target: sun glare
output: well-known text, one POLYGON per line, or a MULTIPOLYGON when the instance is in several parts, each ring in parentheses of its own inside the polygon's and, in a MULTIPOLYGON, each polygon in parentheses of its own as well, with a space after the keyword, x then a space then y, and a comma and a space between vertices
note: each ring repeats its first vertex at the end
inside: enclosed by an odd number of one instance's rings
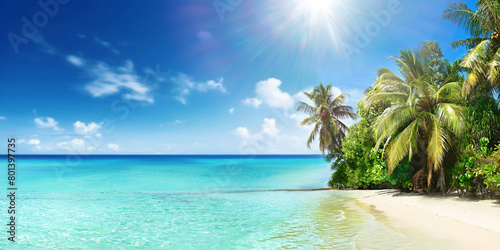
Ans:
MULTIPOLYGON (((262 15, 262 21, 259 23, 263 29, 268 31, 265 36, 256 36, 260 38, 255 40, 255 37, 250 37, 244 42, 255 48, 254 57, 259 57, 270 44, 279 43, 288 51, 297 51, 295 58, 291 61, 297 68, 312 67, 312 62, 319 63, 325 59, 327 55, 341 51, 343 47, 343 36, 350 31, 349 26, 353 19, 350 14, 355 6, 352 2, 354 0, 291 0, 287 1, 279 0, 268 0, 259 5, 262 15)), ((269 56, 270 64, 276 59, 274 56, 269 56)))
POLYGON ((342 9, 341 5, 341 1, 337 0, 295 0, 295 9, 292 13, 291 17, 302 25, 302 30, 306 30, 310 32, 309 38, 314 35, 319 35, 323 36, 326 34, 333 36, 337 33, 339 25, 343 24, 343 20, 339 20, 339 13, 342 9))
POLYGON ((333 0, 305 0, 307 1, 302 1, 302 6, 300 7, 304 9, 302 10, 307 10, 311 14, 316 15, 321 12, 327 12, 329 11, 331 7, 330 5, 332 1, 333 0))
POLYGON ((321 23, 332 21, 335 17, 335 9, 338 4, 339 0, 295 0, 296 6, 294 12, 295 17, 301 18, 308 21, 309 24, 317 25, 319 21, 321 23))

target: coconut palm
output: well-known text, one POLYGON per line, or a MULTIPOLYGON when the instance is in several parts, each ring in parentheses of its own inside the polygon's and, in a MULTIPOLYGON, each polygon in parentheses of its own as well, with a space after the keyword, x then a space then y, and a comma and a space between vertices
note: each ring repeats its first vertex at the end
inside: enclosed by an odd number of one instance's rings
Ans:
POLYGON ((343 105, 347 96, 346 94, 341 94, 337 96, 333 95, 331 83, 325 87, 321 82, 320 85, 315 87, 311 92, 303 92, 314 104, 314 107, 304 102, 298 102, 297 111, 302 111, 310 116, 306 118, 300 123, 302 126, 315 124, 307 142, 307 146, 310 148, 311 143, 319 136, 319 148, 324 155, 326 150, 334 151, 339 150, 341 146, 341 142, 348 130, 348 128, 340 119, 355 119, 356 115, 351 106, 343 105))
POLYGON ((441 191, 445 193, 444 168, 442 164, 445 154, 450 147, 453 136, 459 136, 464 128, 464 108, 461 104, 461 87, 459 83, 453 82, 436 85, 431 82, 429 74, 425 71, 424 62, 419 55, 410 50, 406 51, 402 50, 399 58, 393 58, 398 66, 403 77, 399 76, 386 68, 380 68, 376 82, 370 93, 366 97, 366 107, 381 102, 392 104, 376 119, 374 125, 375 134, 377 141, 375 148, 379 149, 384 144, 384 155, 388 164, 389 175, 397 167, 403 158, 408 157, 415 171, 413 180, 415 189, 417 179, 423 171, 427 170, 427 182, 429 187, 431 183, 432 171, 440 171, 441 191))
POLYGON ((451 4, 449 8, 445 10, 443 16, 444 18, 461 27, 470 35, 470 38, 452 43, 453 47, 465 46, 469 51, 462 61, 461 66, 469 69, 469 73, 463 86, 464 94, 470 94, 481 84, 481 90, 490 91, 499 87, 500 71, 500 2, 493 0, 478 0, 476 4, 476 10, 472 11, 465 3, 461 2, 451 4))

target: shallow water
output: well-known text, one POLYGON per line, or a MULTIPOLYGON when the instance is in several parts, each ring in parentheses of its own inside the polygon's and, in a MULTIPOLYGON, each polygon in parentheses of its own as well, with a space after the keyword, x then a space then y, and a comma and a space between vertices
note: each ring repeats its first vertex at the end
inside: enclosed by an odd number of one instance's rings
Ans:
MULTIPOLYGON (((144 156, 80 157, 76 160, 65 156, 21 157, 18 161, 18 195, 17 243, 8 243, 6 233, 0 243, 1 249, 48 249, 69 248, 86 249, 137 248, 154 249, 161 248, 184 249, 267 249, 271 248, 290 249, 323 249, 330 248, 345 249, 368 248, 373 249, 402 248, 426 248, 439 245, 438 241, 416 239, 410 234, 392 229, 384 216, 359 204, 348 193, 340 191, 275 191, 286 189, 305 189, 324 188, 331 173, 328 164, 319 157, 303 156, 264 156, 255 158, 243 156, 144 156)), ((8 221, 7 209, 1 209, 2 221, 8 221)), ((6 198, 0 200, 0 206, 7 208, 6 198)), ((2 172, 1 180, 6 180, 6 174, 2 172)))

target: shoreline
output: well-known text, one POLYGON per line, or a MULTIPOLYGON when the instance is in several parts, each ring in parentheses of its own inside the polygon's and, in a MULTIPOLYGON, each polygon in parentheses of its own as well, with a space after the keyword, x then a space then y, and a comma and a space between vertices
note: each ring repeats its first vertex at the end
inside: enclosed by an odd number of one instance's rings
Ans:
POLYGON ((419 240, 423 238, 449 241, 453 249, 498 249, 500 244, 500 200, 482 200, 474 201, 451 196, 443 197, 401 193, 390 189, 388 190, 351 190, 345 191, 356 197, 356 205, 360 208, 371 214, 379 221, 394 229, 419 240))

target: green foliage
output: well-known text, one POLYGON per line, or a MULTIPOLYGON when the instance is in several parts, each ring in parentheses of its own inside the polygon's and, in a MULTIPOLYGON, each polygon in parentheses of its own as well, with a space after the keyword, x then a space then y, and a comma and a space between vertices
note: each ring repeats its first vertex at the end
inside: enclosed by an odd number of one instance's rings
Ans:
POLYGON ((445 58, 441 50, 437 41, 432 42, 430 41, 425 41, 421 50, 420 51, 420 56, 424 62, 425 72, 428 76, 431 83, 438 86, 442 86, 440 85, 447 82, 463 82, 464 78, 461 74, 465 71, 460 65, 460 61, 456 61, 452 64, 450 64, 449 60, 445 58))
POLYGON ((451 183, 452 187, 458 189, 464 195, 473 195, 488 196, 493 193, 494 194, 500 192, 500 145, 497 145, 496 149, 489 148, 489 139, 484 137, 480 139, 480 146, 476 147, 469 145, 460 157, 459 161, 455 165, 453 171, 453 177, 451 183))
POLYGON ((408 158, 406 158, 399 164, 390 176, 389 179, 392 185, 397 188, 403 190, 410 190, 412 186, 411 177, 412 179, 412 177, 409 171, 409 163, 408 158))
MULTIPOLYGON (((380 69, 376 82, 370 93, 365 97, 367 101, 367 107, 383 102, 392 104, 382 114, 377 117, 374 124, 375 136, 377 140, 375 148, 384 145, 385 159, 387 160, 389 173, 393 171, 406 156, 414 164, 415 174, 419 176, 421 171, 425 170, 427 177, 428 188, 431 184, 433 171, 444 172, 443 163, 446 154, 452 146, 451 139, 459 136, 463 133, 464 123, 463 117, 465 109, 462 104, 461 87, 459 83, 453 82, 432 82, 432 79, 438 79, 442 76, 437 72, 433 72, 428 65, 430 59, 421 57, 419 53, 402 50, 399 58, 392 58, 398 66, 402 77, 385 68, 380 69), (412 161, 414 156, 420 159, 425 159, 425 161, 412 161)), ((444 181, 441 181, 441 188, 444 192, 444 181)), ((443 173, 439 177, 444 178, 443 173)))
POLYGON ((465 114, 465 117, 468 125, 467 130, 468 135, 465 139, 465 145, 471 143, 475 146, 480 146, 480 139, 484 137, 490 138, 490 147, 500 143, 500 110, 498 101, 488 96, 482 96, 469 101, 468 102, 468 108, 465 114))
POLYGON ((464 94, 473 95, 478 92, 477 90, 484 90, 492 94, 495 89, 498 91, 500 87, 500 64, 498 63, 500 59, 500 36, 499 32, 500 22, 500 1, 477 0, 476 5, 476 10, 472 11, 463 1, 451 3, 449 8, 444 11, 443 16, 444 18, 461 27, 469 34, 469 38, 452 43, 453 47, 463 46, 470 50, 466 56, 464 56, 461 66, 468 69, 468 73, 463 88, 464 94))
POLYGON ((451 63, 445 58, 437 42, 426 41, 418 53, 402 50, 399 58, 393 58, 399 69, 399 75, 386 68, 379 69, 378 76, 374 85, 367 90, 363 99, 358 102, 357 112, 361 119, 350 127, 350 131, 341 141, 342 147, 330 147, 327 158, 334 160, 331 168, 335 170, 328 185, 338 188, 357 188, 366 189, 391 187, 406 190, 416 190, 426 178, 428 185, 440 183, 440 187, 444 194, 447 187, 458 191, 463 195, 473 195, 488 196, 500 193, 500 104, 493 94, 500 94, 500 35, 491 28, 500 26, 500 18, 490 19, 494 15, 482 16, 476 13, 488 13, 490 5, 500 10, 500 4, 492 1, 478 1, 478 11, 472 13, 464 3, 453 4, 445 13, 445 17, 464 27, 472 34, 474 38, 458 41, 455 45, 465 46, 472 49, 463 59, 451 63), (432 172, 439 169, 439 180, 432 178, 432 172), (498 22, 492 27, 489 21, 498 22))
POLYGON ((350 127, 350 131, 342 141, 343 148, 341 154, 336 155, 336 160, 331 166, 335 170, 329 183, 330 186, 337 188, 355 188, 370 189, 394 187, 404 189, 408 189, 411 177, 408 173, 408 164, 397 169, 394 175, 389 176, 386 162, 382 157, 382 152, 374 150, 375 143, 374 134, 372 128, 372 121, 382 110, 380 106, 377 106, 365 108, 362 99, 358 104, 358 114, 362 117, 359 121, 350 127))

